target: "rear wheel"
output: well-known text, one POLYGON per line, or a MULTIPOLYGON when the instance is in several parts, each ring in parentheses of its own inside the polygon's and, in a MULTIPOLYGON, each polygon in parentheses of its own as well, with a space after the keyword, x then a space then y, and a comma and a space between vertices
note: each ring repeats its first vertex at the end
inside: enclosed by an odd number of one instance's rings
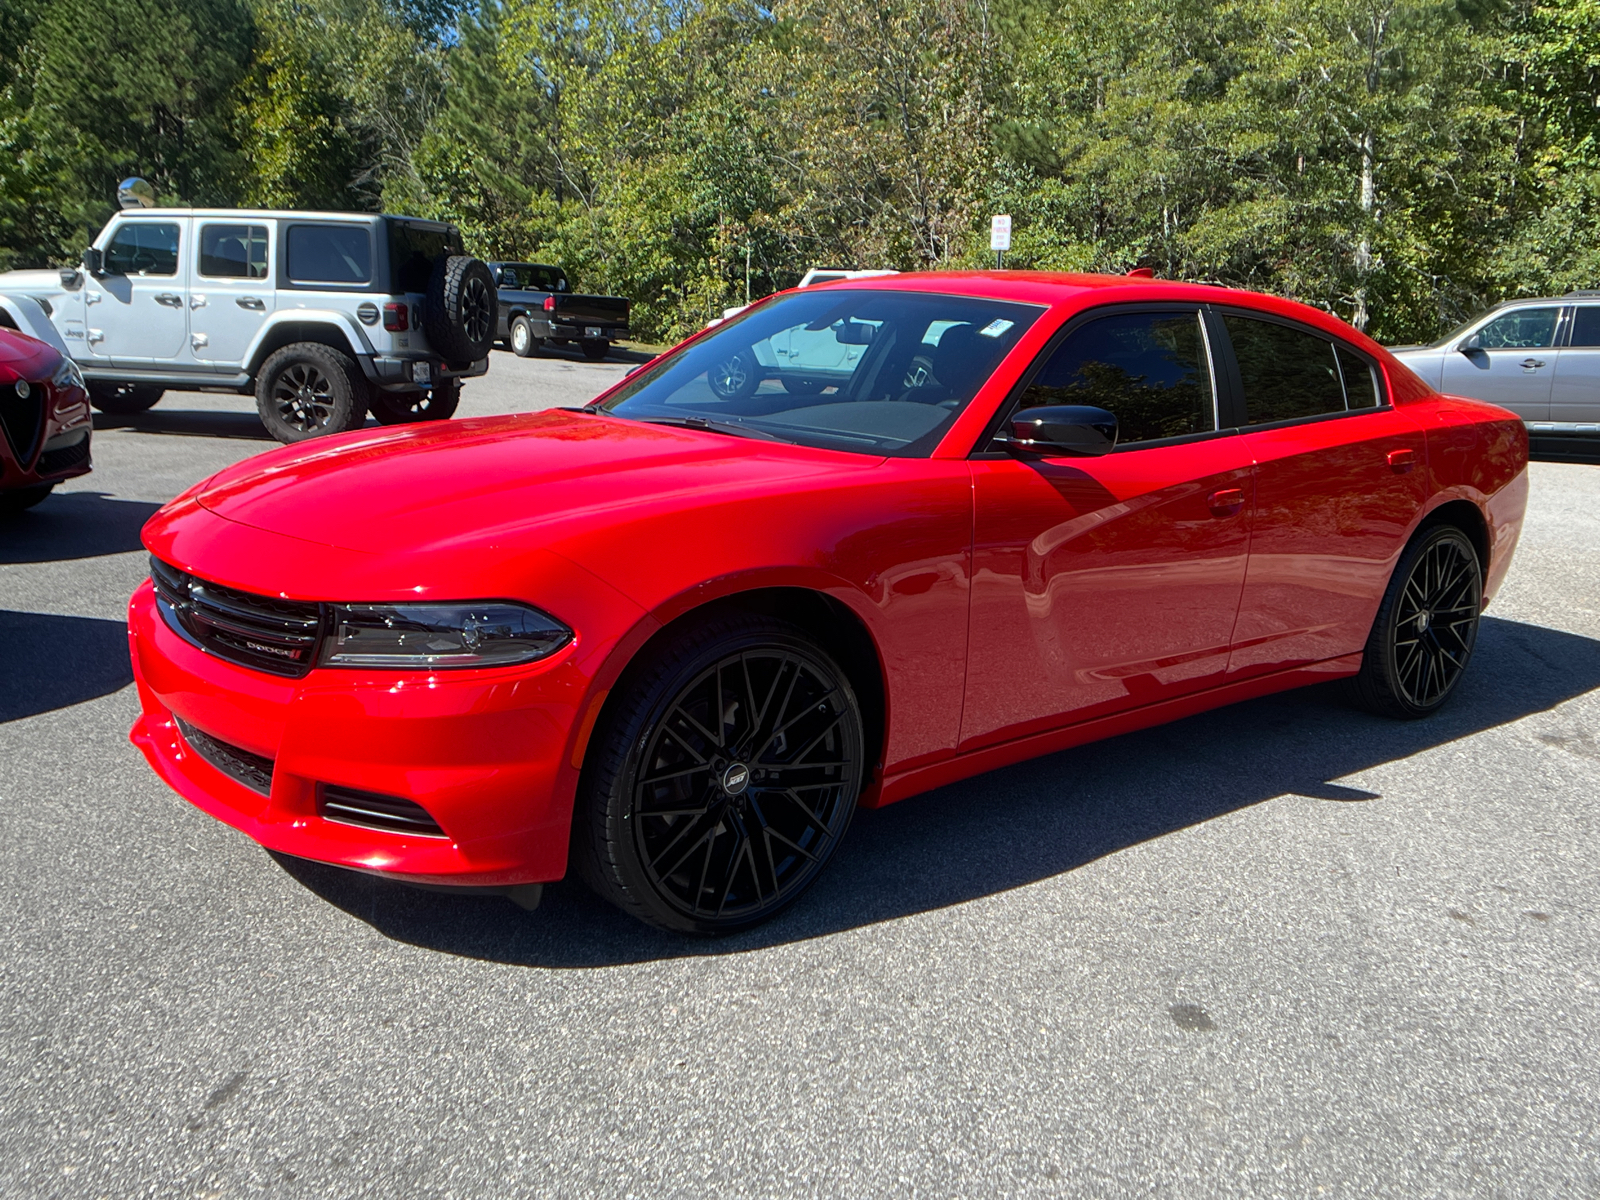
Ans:
POLYGON ((146 411, 157 403, 164 394, 164 389, 158 385, 101 382, 95 381, 88 385, 90 401, 94 408, 112 415, 131 415, 146 411))
POLYGON ((518 357, 531 357, 539 350, 540 340, 533 334, 531 322, 525 317, 519 316, 512 321, 510 341, 511 348, 518 357))
POLYGON ((677 637, 657 651, 618 689, 591 746, 573 838, 578 867, 595 890, 625 911, 664 929, 716 935, 754 926, 788 907, 815 881, 849 824, 865 776, 864 743, 859 705, 843 673, 825 652, 794 626, 769 618, 736 616, 709 621, 677 637))
POLYGON ((273 353, 264 363, 257 377, 257 405, 262 422, 275 439, 287 444, 314 437, 359 428, 364 422, 369 396, 369 385, 352 359, 333 348, 316 342, 290 345, 273 353))
POLYGON ((1477 552, 1470 539, 1455 526, 1436 526, 1419 533, 1402 554, 1378 612, 1364 653, 1361 671, 1352 681, 1353 696, 1361 706, 1385 716, 1408 719, 1428 716, 1442 707, 1457 687, 1473 651, 1482 608, 1482 574, 1477 552))
POLYGON ((440 380, 429 391, 405 393, 376 392, 369 404, 371 413, 381 424, 388 425, 449 419, 459 406, 461 384, 457 378, 440 380))

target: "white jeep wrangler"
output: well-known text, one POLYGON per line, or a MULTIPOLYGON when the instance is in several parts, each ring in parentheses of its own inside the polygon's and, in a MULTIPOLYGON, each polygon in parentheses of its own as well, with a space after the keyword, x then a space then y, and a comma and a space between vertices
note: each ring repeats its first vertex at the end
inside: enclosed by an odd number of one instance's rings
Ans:
POLYGON ((461 378, 484 374, 496 330, 497 298, 494 278, 482 262, 464 254, 458 230, 446 224, 389 215, 143 207, 151 198, 124 185, 124 210, 113 217, 84 254, 82 268, 0 273, 0 324, 26 327, 36 301, 87 380, 93 405, 108 413, 131 414, 152 407, 169 388, 254 392, 263 424, 283 443, 359 427, 369 410, 383 424, 450 417, 457 406, 461 378))

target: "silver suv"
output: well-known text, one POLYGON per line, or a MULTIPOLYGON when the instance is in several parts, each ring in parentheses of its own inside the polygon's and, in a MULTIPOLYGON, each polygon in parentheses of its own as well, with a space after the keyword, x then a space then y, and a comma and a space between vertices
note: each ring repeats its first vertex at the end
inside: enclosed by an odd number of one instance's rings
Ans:
POLYGON ((1397 357, 1430 384, 1444 392, 1487 401, 1506 408, 1521 416, 1532 434, 1600 435, 1600 291, 1577 291, 1560 298, 1523 299, 1506 303, 1476 317, 1433 346, 1394 348, 1397 357))
POLYGON ((497 307, 494 279, 483 262, 464 254, 459 233, 450 225, 391 215, 145 207, 138 201, 110 221, 83 256, 83 269, 0 273, 0 311, 6 299, 38 301, 88 381, 92 402, 103 411, 122 414, 148 410, 168 388, 253 391, 265 428, 283 443, 360 426, 369 411, 384 424, 449 417, 458 404, 460 380, 486 372, 497 307))

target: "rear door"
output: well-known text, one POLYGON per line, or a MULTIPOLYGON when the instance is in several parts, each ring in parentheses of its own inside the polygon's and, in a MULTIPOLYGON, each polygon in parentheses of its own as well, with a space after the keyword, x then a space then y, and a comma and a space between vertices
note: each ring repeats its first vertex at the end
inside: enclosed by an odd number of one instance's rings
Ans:
POLYGON ((1578 304, 1572 312, 1566 345, 1556 351, 1550 404, 1549 419, 1559 430, 1579 426, 1575 432, 1600 433, 1600 304, 1578 304))
POLYGON ((1247 431, 1242 439, 1255 463, 1255 506, 1248 566, 1228 670, 1235 679, 1362 651, 1383 592, 1425 492, 1425 438, 1418 425, 1388 404, 1377 365, 1357 350, 1306 326, 1236 309, 1221 316, 1236 417, 1247 431))
POLYGON ((1445 355, 1439 387, 1442 392, 1491 402, 1513 411, 1526 422, 1550 420, 1551 385, 1556 358, 1554 350, 1562 310, 1561 305, 1551 304, 1514 308, 1496 316, 1476 332, 1478 347, 1466 350, 1452 350, 1445 355))
POLYGON ((962 726, 962 747, 968 749, 1184 694, 1222 680, 1247 562, 1251 462, 1242 436, 1218 426, 1215 383, 1204 321, 1197 305, 1100 309, 1073 324, 1044 353, 1013 407, 1089 404, 1108 409, 1119 418, 1119 445, 1106 456, 1019 457, 992 446, 973 460, 975 530, 967 691, 962 726))
POLYGON ((189 295, 191 356, 197 363, 217 367, 242 367, 246 353, 275 305, 270 224, 200 218, 195 221, 197 250, 191 269, 189 295))

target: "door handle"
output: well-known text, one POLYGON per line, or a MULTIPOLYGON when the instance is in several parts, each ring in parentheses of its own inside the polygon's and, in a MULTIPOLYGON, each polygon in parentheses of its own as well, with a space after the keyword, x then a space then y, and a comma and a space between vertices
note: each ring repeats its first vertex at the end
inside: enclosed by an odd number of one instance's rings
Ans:
POLYGON ((208 302, 207 297, 203 295, 193 295, 190 299, 189 305, 191 309, 199 309, 207 306, 208 302))
POLYGON ((1416 458, 1414 449, 1402 448, 1389 451, 1386 456, 1387 462, 1391 470, 1398 474, 1403 474, 1410 471, 1415 464, 1416 458))
POLYGON ((260 298, 249 296, 244 296, 236 298, 236 304, 242 308, 257 311, 264 311, 265 304, 260 298))
POLYGON ((1533 370, 1541 368, 1546 365, 1544 361, 1530 357, 1523 360, 1521 364, 1524 369, 1533 370))
POLYGON ((208 346, 209 338, 207 334, 203 333, 195 333, 191 335, 191 344, 193 349, 198 351, 208 346))
POLYGON ((1207 504, 1214 516, 1221 518, 1234 516, 1241 510, 1244 500, 1243 489, 1234 487, 1220 489, 1212 493, 1207 500, 1207 504))
POLYGON ((95 304, 100 302, 103 298, 103 293, 87 292, 85 295, 85 304, 95 304))
POLYGON ((180 295, 173 293, 159 293, 153 297, 156 302, 163 305, 177 308, 182 306, 183 300, 180 295))
POLYGON ((92 328, 87 331, 87 342, 91 344, 95 344, 104 341, 104 335, 102 330, 92 328))

